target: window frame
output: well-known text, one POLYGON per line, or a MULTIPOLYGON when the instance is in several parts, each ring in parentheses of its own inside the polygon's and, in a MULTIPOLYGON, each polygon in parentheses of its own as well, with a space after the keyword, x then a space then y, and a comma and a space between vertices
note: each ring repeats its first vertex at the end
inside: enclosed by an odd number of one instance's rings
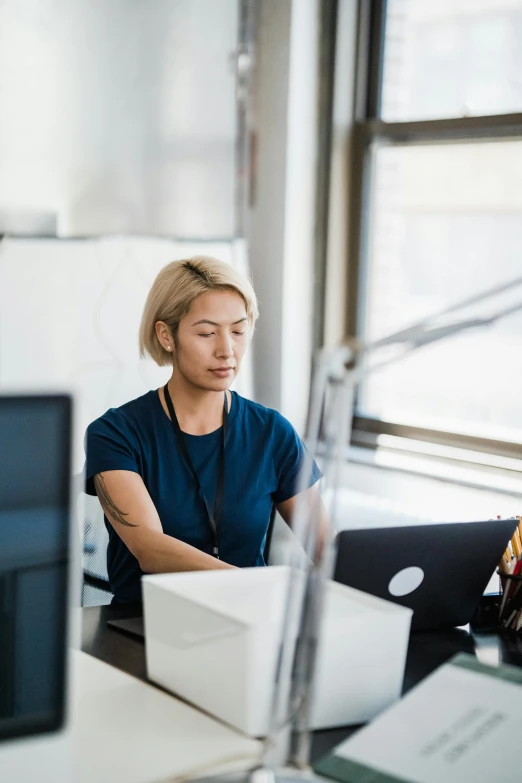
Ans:
MULTIPOLYGON (((348 241, 347 298, 345 333, 351 337, 359 337, 367 298, 366 275, 368 269, 369 207, 371 168, 371 147, 374 142, 386 142, 406 146, 417 143, 466 142, 522 138, 522 113, 394 122, 384 122, 380 116, 383 77, 387 0, 358 0, 358 32, 351 163, 349 174, 350 201, 348 219, 351 228, 348 241)), ((351 444, 355 446, 367 445, 379 435, 394 435, 402 438, 439 444, 444 446, 462 448, 477 453, 520 458, 521 448, 519 443, 417 427, 365 416, 358 410, 358 395, 357 390, 354 399, 353 422, 351 444)))

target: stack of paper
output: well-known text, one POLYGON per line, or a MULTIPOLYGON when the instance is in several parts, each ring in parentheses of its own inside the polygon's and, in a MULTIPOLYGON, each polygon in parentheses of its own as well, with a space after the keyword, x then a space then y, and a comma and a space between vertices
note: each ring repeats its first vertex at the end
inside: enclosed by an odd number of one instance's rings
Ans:
POLYGON ((367 727, 337 747, 332 754, 322 759, 315 767, 316 772, 346 783, 460 783, 468 781, 475 783, 515 783, 522 780, 519 749, 522 736, 522 670, 511 666, 492 667, 481 664, 472 656, 462 654, 457 656, 426 679, 395 706, 383 714, 367 727))
POLYGON ((78 653, 74 681, 76 692, 73 699, 72 735, 76 782, 138 783, 207 775, 218 769, 245 769, 253 766, 260 756, 261 744, 242 735, 181 701, 86 654, 78 653))

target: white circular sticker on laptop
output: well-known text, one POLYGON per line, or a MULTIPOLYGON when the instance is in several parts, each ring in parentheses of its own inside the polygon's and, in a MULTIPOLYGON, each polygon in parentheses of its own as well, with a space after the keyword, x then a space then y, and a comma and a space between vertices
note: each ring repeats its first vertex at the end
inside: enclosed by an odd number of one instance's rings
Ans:
POLYGON ((408 595, 418 588, 424 579, 424 572, 420 567, 412 566, 403 569, 395 574, 389 583, 388 588, 391 595, 398 596, 408 595))

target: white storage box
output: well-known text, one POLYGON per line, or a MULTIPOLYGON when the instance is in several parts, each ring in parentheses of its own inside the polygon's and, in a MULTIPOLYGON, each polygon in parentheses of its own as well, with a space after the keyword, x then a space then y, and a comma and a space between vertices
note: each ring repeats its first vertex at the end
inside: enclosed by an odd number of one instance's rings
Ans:
MULTIPOLYGON (((146 576, 143 581, 147 669, 150 679, 251 736, 264 736, 268 731, 276 663, 281 637, 289 568, 277 567, 195 572, 146 576)), ((315 697, 312 712, 312 727, 317 729, 365 722, 393 703, 401 692, 412 611, 334 582, 329 582, 318 650, 315 697)))

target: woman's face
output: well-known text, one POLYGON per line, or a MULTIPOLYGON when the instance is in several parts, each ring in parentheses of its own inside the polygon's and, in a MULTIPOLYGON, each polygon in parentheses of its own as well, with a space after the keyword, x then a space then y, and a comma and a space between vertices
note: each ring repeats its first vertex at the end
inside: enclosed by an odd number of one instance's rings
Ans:
POLYGON ((251 330, 247 317, 245 303, 240 295, 232 291, 208 291, 196 298, 193 302, 189 312, 180 322, 174 350, 174 368, 191 384, 202 389, 212 391, 224 391, 232 384, 239 370, 242 358, 251 337, 251 330))

